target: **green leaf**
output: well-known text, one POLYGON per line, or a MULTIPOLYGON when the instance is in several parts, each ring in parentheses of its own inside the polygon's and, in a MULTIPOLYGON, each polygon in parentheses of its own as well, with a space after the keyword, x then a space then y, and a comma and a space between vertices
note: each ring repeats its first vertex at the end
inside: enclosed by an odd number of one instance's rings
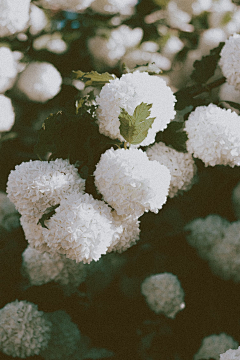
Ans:
POLYGON ((191 75, 191 79, 198 83, 202 84, 207 82, 214 74, 217 65, 220 58, 220 53, 225 43, 224 42, 220 42, 219 46, 215 48, 210 51, 210 55, 205 56, 200 60, 196 60, 194 63, 194 70, 191 75))
POLYGON ((128 143, 134 145, 139 144, 147 137, 148 131, 151 127, 155 119, 156 118, 148 118, 150 115, 150 110, 153 104, 142 103, 136 107, 132 116, 127 113, 128 112, 121 107, 121 112, 119 116, 120 124, 120 133, 128 143))
POLYGON ((99 73, 95 71, 87 72, 83 72, 80 70, 76 71, 73 71, 74 74, 76 74, 76 79, 78 79, 84 82, 85 84, 85 86, 102 86, 112 80, 116 78, 116 76, 107 72, 100 74, 99 73))
POLYGON ((240 110, 240 104, 238 103, 226 100, 221 100, 221 102, 219 103, 226 102, 227 103, 232 107, 238 110, 240 110))
POLYGON ((55 211, 56 208, 60 206, 60 204, 58 204, 53 206, 52 206, 46 209, 44 213, 40 219, 39 220, 37 224, 42 224, 40 225, 44 228, 47 228, 48 229, 46 225, 45 226, 45 221, 50 219, 56 212, 55 211))

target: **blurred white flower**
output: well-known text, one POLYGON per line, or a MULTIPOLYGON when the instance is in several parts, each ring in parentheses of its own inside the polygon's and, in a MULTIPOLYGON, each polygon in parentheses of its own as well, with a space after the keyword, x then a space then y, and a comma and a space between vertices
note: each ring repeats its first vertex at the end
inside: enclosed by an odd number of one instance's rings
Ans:
POLYGON ((146 278, 143 282, 141 286, 141 292, 145 297, 147 303, 151 310, 158 314, 162 313, 168 317, 173 319, 179 311, 185 309, 184 296, 184 292, 178 279, 175 275, 166 272, 161 274, 152 275, 146 278))
POLYGON ((236 90, 240 90, 240 57, 239 59, 240 53, 240 36, 239 34, 235 34, 231 36, 230 36, 228 40, 226 40, 225 44, 222 49, 220 55, 219 65, 221 68, 223 74, 226 78, 229 85, 234 85, 236 90))
MULTIPOLYGON (((197 360, 213 358, 213 359, 218 360, 221 353, 224 352, 230 348, 233 349, 237 349, 238 345, 238 342, 237 342, 230 336, 224 333, 222 333, 218 335, 212 335, 205 337, 202 341, 201 347, 198 351, 194 356, 194 360, 197 360)), ((230 358, 226 359, 230 360, 230 358)))
POLYGON ((7 47, 3 46, 1 47, 0 48, 0 93, 3 93, 8 90, 13 86, 17 76, 18 71, 17 68, 17 62, 14 57, 14 53, 7 47))
POLYGON ((15 121, 15 114, 14 109, 12 105, 11 99, 7 97, 4 95, 0 94, 0 108, 1 112, 0 117, 0 132, 10 131, 15 121))
POLYGON ((115 67, 118 63, 125 53, 127 49, 137 46, 140 42, 143 36, 143 31, 140 27, 132 29, 126 25, 122 25, 108 33, 102 32, 101 29, 98 30, 96 36, 89 38, 88 43, 88 48, 90 52, 93 57, 95 68, 100 71, 108 67, 115 67))
POLYGON ((45 8, 47 9, 58 10, 62 10, 76 12, 80 12, 84 10, 88 7, 90 6, 93 1, 94 0, 67 0, 69 1, 61 0, 39 0, 40 5, 45 8))
POLYGON ((40 36, 33 41, 33 46, 35 50, 40 50, 45 49, 49 51, 57 54, 61 54, 67 51, 68 47, 67 43, 62 39, 62 36, 60 32, 56 32, 52 34, 47 34, 40 36))
POLYGON ((191 154, 177 151, 161 142, 160 143, 156 143, 147 149, 146 153, 149 159, 158 161, 161 164, 166 166, 169 170, 171 175, 171 179, 168 197, 172 197, 171 198, 184 191, 188 191, 192 186, 194 182, 194 176, 196 175, 197 169, 191 154))
POLYGON ((25 358, 34 355, 38 355, 40 351, 46 348, 51 336, 51 328, 52 324, 47 319, 42 311, 38 311, 37 305, 26 301, 19 301, 17 300, 7 304, 0 311, 0 350, 5 354, 15 357, 25 358))
POLYGON ((202 32, 200 36, 198 48, 201 52, 203 57, 204 56, 209 55, 211 50, 219 45, 220 42, 225 42, 227 36, 224 31, 220 28, 212 28, 202 32))
POLYGON ((29 31, 31 35, 36 35, 46 28, 49 23, 48 17, 46 15, 44 11, 37 6, 32 3, 31 3, 30 7, 30 11, 29 26, 29 31))
POLYGON ((187 132, 188 138, 186 145, 188 151, 193 154, 193 156, 202 160, 205 164, 205 166, 226 165, 233 167, 236 165, 240 165, 240 119, 238 115, 230 110, 223 109, 213 104, 209 104, 208 106, 199 106, 190 114, 188 119, 185 123, 185 131, 187 132))
POLYGON ((10 36, 16 33, 24 30, 27 23, 29 19, 29 14, 30 4, 31 0, 23 0, 19 1, 11 0, 0 0, 0 37, 5 37, 10 36))
POLYGON ((99 162, 94 173, 95 179, 95 184, 99 192, 103 195, 103 199, 116 210, 118 215, 131 215, 136 218, 141 216, 145 212, 152 211, 156 213, 161 209, 167 198, 170 181, 170 172, 164 165, 160 165, 157 161, 150 161, 144 151, 136 149, 119 149, 115 150, 112 148, 102 154, 99 162))
POLYGON ((43 103, 51 99, 59 93, 61 89, 62 79, 61 75, 57 69, 51 64, 46 62, 33 62, 28 64, 24 71, 20 75, 17 84, 18 89, 29 98, 29 100, 43 103))
POLYGON ((148 104, 152 104, 152 108, 150 110, 150 116, 156 118, 148 132, 147 137, 136 147, 145 146, 155 142, 156 133, 165 129, 168 123, 173 119, 175 114, 174 105, 176 100, 171 89, 166 84, 164 80, 157 76, 150 76, 147 72, 141 73, 136 71, 133 73, 124 74, 121 78, 117 78, 104 85, 100 93, 96 98, 96 102, 98 106, 97 111, 97 122, 99 126, 99 132, 113 139, 119 139, 120 141, 124 141, 123 137, 120 133, 120 122, 118 118, 123 107, 130 115, 133 115, 135 108, 143 102, 148 104))
POLYGON ((134 11, 134 6, 137 5, 138 0, 96 0, 92 2, 91 6, 92 10, 98 13, 103 14, 114 14, 119 13, 123 15, 132 15, 134 11))

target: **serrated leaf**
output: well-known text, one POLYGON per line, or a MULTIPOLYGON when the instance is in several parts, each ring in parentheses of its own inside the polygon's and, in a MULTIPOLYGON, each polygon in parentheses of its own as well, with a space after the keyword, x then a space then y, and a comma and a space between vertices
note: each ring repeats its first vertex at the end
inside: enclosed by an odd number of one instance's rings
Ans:
POLYGON ((40 219, 39 220, 37 224, 42 224, 40 225, 44 228, 47 228, 48 229, 46 225, 45 226, 45 221, 50 219, 56 212, 55 211, 56 208, 60 206, 60 204, 58 204, 53 206, 52 206, 46 209, 44 213, 40 219))
POLYGON ((219 46, 215 48, 210 51, 210 55, 205 56, 200 60, 196 60, 194 63, 194 70, 191 75, 191 79, 198 83, 202 84, 207 82, 214 74, 217 65, 220 58, 220 53, 225 43, 224 42, 220 42, 219 46))
POLYGON ((74 74, 76 74, 76 79, 78 79, 84 82, 85 84, 85 86, 102 86, 112 80, 116 78, 116 76, 107 72, 100 74, 99 73, 95 71, 87 72, 83 72, 80 70, 76 71, 73 71, 74 74))
POLYGON ((150 115, 150 110, 153 104, 142 103, 136 107, 132 116, 127 113, 128 112, 121 107, 121 112, 119 116, 120 124, 120 133, 129 144, 135 145, 139 144, 147 137, 148 131, 151 127, 155 119, 156 118, 148 118, 150 115))

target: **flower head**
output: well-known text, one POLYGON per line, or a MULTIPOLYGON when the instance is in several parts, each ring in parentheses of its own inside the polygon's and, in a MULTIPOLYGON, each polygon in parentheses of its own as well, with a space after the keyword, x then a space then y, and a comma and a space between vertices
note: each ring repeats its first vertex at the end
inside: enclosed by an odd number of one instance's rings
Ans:
POLYGON ((199 106, 190 114, 188 119, 185 124, 185 130, 188 136, 188 139, 186 143, 187 149, 193 156, 202 160, 205 164, 205 166, 226 165, 233 167, 236 165, 240 165, 240 117, 229 109, 223 109, 213 104, 209 104, 208 106, 199 106))
POLYGON ((166 200, 167 195, 170 182, 170 172, 164 165, 160 165, 157 161, 150 161, 147 156, 142 150, 134 149, 120 149, 114 150, 111 148, 102 155, 94 173, 95 179, 95 184, 98 190, 103 196, 104 200, 115 209, 118 215, 131 215, 134 217, 139 217, 146 211, 152 211, 156 213, 161 209, 166 200))
POLYGON ((173 197, 178 194, 188 190, 191 188, 194 182, 194 177, 196 173, 197 169, 191 154, 179 152, 161 142, 153 145, 146 150, 147 155, 150 160, 156 160, 161 164, 166 166, 169 170, 171 175, 171 179, 169 191, 169 197, 173 197))
POLYGON ((26 358, 27 356, 38 355, 41 351, 47 347, 51 334, 51 322, 46 319, 45 315, 42 311, 38 311, 37 305, 26 301, 19 301, 17 300, 4 306, 0 311, 0 350, 5 354, 15 357, 26 358))
POLYGON ((148 132, 147 137, 137 146, 146 146, 154 142, 155 140, 156 133, 165 129, 168 123, 173 119, 175 114, 174 105, 176 100, 171 89, 166 84, 164 80, 157 76, 151 76, 147 73, 142 73, 135 71, 134 73, 124 74, 121 78, 117 78, 104 85, 99 95, 96 99, 96 102, 98 106, 97 113, 99 129, 99 132, 113 139, 117 139, 124 141, 123 137, 120 133, 120 122, 118 118, 122 108, 127 111, 130 115, 133 115, 135 108, 143 102, 152 105, 150 116, 156 118, 148 132))
POLYGON ((22 73, 21 73, 17 82, 17 86, 20 91, 24 94, 32 101, 43 103, 51 99, 59 93, 61 89, 62 79, 61 75, 57 69, 50 63, 46 62, 33 62, 29 63, 22 73))
POLYGON ((1 0, 0 3, 1 12, 0 13, 0 37, 10 36, 18 32, 23 31, 29 19, 29 14, 30 0, 14 1, 16 0, 1 0))
POLYGON ((10 131, 15 121, 15 114, 14 109, 12 105, 11 99, 7 97, 4 95, 0 94, 0 107, 1 111, 0 118, 0 133, 6 131, 10 131))
POLYGON ((225 352, 226 353, 220 354, 220 360, 240 360, 240 347, 237 348, 239 349, 234 350, 230 349, 225 352))
POLYGON ((175 318, 176 314, 181 310, 185 308, 184 297, 184 292, 178 279, 177 276, 170 273, 163 273, 159 274, 153 275, 145 279, 141 286, 141 290, 146 299, 146 301, 151 309, 157 314, 161 313, 165 314, 168 318, 175 318))

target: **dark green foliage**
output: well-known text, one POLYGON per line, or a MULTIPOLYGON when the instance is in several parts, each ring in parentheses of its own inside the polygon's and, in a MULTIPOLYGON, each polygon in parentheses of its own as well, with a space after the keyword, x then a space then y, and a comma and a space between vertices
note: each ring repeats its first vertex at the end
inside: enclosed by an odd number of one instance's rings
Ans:
POLYGON ((176 150, 181 151, 186 151, 186 147, 187 135, 185 131, 183 130, 184 124, 185 123, 181 122, 172 121, 168 126, 163 132, 158 132, 156 136, 155 141, 158 142, 162 141, 163 142, 167 145, 172 145, 176 150))
POLYGON ((192 74, 191 75, 192 80, 200 84, 206 83, 214 74, 217 65, 220 58, 220 53, 225 43, 221 42, 218 47, 215 48, 210 51, 210 55, 205 56, 200 60, 196 60, 194 63, 194 70, 192 74))
POLYGON ((120 124, 120 132, 126 141, 134 145, 139 144, 147 137, 148 131, 151 127, 155 119, 156 118, 148 118, 150 115, 150 110, 153 104, 147 104, 142 102, 141 104, 136 107, 132 116, 130 115, 122 108, 119 116, 120 124))
POLYGON ((80 70, 77 71, 74 71, 72 72, 76 74, 76 79, 78 79, 84 82, 85 84, 85 86, 102 86, 107 83, 111 80, 115 79, 115 75, 110 74, 106 72, 101 74, 95 71, 87 72, 88 73, 83 72, 80 70))
POLYGON ((59 204, 52 206, 48 208, 44 211, 44 213, 40 219, 39 220, 37 224, 42 224, 40 225, 44 228, 47 228, 48 229, 46 225, 45 226, 45 221, 50 219, 55 213, 55 209, 60 206, 59 205, 59 204))

